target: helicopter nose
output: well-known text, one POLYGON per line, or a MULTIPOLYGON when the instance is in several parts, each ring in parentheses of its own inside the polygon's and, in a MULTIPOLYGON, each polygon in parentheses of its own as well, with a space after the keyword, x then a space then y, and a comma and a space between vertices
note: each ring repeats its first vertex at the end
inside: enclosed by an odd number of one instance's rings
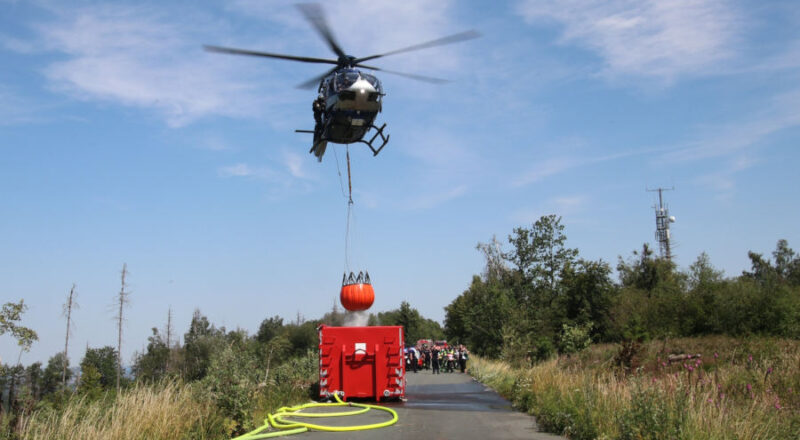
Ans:
POLYGON ((357 95, 363 95, 367 94, 371 92, 375 92, 377 90, 368 81, 361 79, 352 84, 351 90, 355 91, 357 95))
POLYGON ((378 97, 377 91, 373 85, 367 81, 362 79, 358 79, 349 89, 355 93, 355 100, 361 105, 365 105, 369 102, 376 102, 378 97))

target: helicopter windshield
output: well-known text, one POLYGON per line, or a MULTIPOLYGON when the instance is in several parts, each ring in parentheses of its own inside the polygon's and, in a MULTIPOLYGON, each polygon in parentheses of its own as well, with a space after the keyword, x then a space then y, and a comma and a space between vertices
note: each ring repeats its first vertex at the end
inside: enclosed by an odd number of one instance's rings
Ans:
POLYGON ((355 70, 348 70, 337 74, 334 81, 335 91, 339 91, 344 90, 352 86, 360 77, 368 82, 380 93, 382 93, 381 83, 375 76, 355 70))
POLYGON ((339 91, 349 88, 354 83, 358 80, 359 76, 358 71, 348 71, 337 74, 335 81, 336 90, 339 91))
POLYGON ((382 90, 380 81, 374 76, 370 74, 364 73, 362 71, 361 76, 362 78, 367 81, 380 93, 382 93, 382 90))

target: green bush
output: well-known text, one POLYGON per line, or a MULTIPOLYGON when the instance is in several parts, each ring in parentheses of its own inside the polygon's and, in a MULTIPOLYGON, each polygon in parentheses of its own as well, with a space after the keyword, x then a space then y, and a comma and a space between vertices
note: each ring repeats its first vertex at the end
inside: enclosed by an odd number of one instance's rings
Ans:
POLYGON ((589 347, 592 342, 591 335, 593 324, 590 322, 584 325, 574 325, 562 324, 562 331, 559 337, 558 349, 561 354, 572 354, 577 353, 589 347))
POLYGON ((677 440, 686 438, 685 429, 687 410, 686 393, 676 392, 677 398, 670 399, 661 392, 654 389, 644 389, 640 388, 634 390, 630 404, 618 417, 618 422, 621 440, 677 440), (674 402, 676 406, 671 406, 668 402, 674 402))

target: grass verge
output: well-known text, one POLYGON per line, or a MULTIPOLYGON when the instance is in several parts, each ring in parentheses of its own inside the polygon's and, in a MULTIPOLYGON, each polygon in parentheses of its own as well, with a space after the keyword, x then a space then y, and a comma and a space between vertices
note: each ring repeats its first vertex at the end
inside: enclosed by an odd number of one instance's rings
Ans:
POLYGON ((555 358, 529 367, 513 367, 507 363, 474 357, 470 366, 470 374, 512 401, 517 408, 536 416, 540 429, 575 439, 733 439, 796 440, 800 435, 800 342, 767 338, 736 339, 723 337, 710 337, 654 341, 638 347, 626 373, 617 366, 619 345, 595 345, 576 356, 555 358))

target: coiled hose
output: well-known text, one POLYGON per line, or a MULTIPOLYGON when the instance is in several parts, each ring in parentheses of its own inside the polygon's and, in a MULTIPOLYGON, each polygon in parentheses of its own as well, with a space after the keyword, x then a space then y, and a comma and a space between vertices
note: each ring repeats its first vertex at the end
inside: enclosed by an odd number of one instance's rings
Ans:
POLYGON ((282 407, 273 414, 268 414, 263 425, 256 429, 231 440, 256 440, 296 434, 312 430, 337 432, 358 431, 388 427, 398 422, 398 415, 393 409, 377 405, 364 404, 349 402, 343 402, 336 393, 333 393, 336 403, 310 403, 289 407, 282 407), (352 416, 366 413, 372 409, 381 410, 391 414, 393 419, 383 422, 364 425, 338 426, 329 426, 297 421, 285 420, 290 417, 315 418, 352 416), (302 410, 310 408, 343 407, 341 406, 357 407, 362 409, 353 411, 322 413, 301 412, 302 410), (271 427, 280 431, 262 432, 271 427))

